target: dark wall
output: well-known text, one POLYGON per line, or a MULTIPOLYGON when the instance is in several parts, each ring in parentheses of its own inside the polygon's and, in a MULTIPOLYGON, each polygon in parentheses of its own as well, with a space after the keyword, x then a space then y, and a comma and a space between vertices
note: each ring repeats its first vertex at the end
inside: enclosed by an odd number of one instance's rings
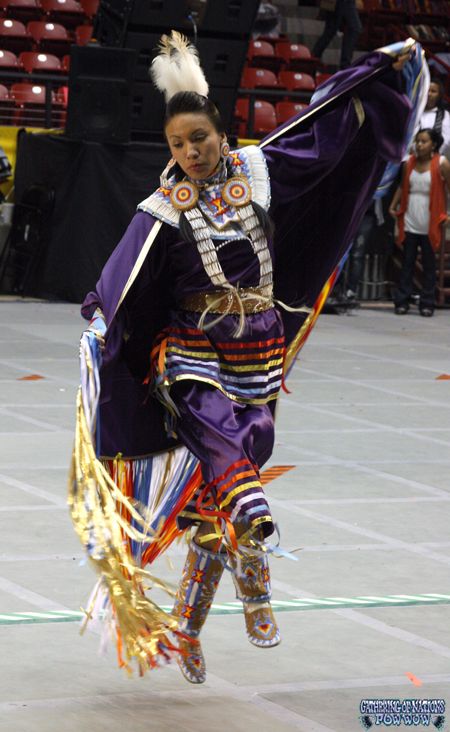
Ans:
POLYGON ((104 264, 123 234, 140 201, 147 197, 159 185, 159 176, 170 156, 165 146, 137 142, 121 145, 109 145, 92 142, 69 141, 62 136, 33 134, 22 131, 19 136, 15 182, 15 195, 18 202, 27 186, 38 183, 55 189, 56 201, 50 225, 50 234, 31 286, 33 294, 40 297, 76 302, 81 302, 87 292, 93 289, 104 264))

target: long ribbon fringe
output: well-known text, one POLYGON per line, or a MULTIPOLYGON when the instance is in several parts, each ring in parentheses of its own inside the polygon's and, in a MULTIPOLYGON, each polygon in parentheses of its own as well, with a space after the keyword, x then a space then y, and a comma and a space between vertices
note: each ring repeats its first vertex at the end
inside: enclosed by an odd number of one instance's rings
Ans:
POLYGON ((137 565, 129 550, 129 540, 150 545, 154 542, 154 532, 148 532, 148 520, 141 515, 133 503, 119 489, 95 454, 92 435, 95 424, 99 393, 98 364, 101 358, 96 337, 93 333, 85 333, 82 338, 80 352, 82 382, 78 394, 75 439, 71 467, 68 502, 75 529, 88 554, 90 561, 106 588, 111 605, 112 626, 117 645, 119 665, 131 673, 133 661, 137 663, 140 674, 171 659, 178 649, 171 638, 171 634, 179 635, 177 620, 162 610, 145 595, 146 586, 158 586, 173 596, 172 588, 137 565), (123 511, 131 516, 138 529, 123 517, 123 511))

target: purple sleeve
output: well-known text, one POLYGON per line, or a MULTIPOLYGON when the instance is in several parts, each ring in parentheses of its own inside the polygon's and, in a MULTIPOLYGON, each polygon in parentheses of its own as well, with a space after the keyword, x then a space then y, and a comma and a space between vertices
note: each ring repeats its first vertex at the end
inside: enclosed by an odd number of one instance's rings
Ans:
POLYGON ((101 308, 108 326, 112 319, 126 283, 136 260, 155 222, 154 218, 149 214, 139 210, 131 221, 124 235, 106 263, 103 269, 95 289, 86 296, 81 308, 81 315, 89 321, 97 308, 101 308))
POLYGON ((334 171, 351 148, 361 127, 369 126, 373 132, 373 152, 378 160, 397 161, 401 159, 406 128, 410 113, 410 104, 402 89, 403 84, 401 74, 394 72, 391 67, 391 58, 380 52, 375 52, 365 56, 358 64, 337 73, 320 89, 313 104, 262 141, 261 146, 268 165, 274 204, 291 202, 319 184, 322 179, 334 171))

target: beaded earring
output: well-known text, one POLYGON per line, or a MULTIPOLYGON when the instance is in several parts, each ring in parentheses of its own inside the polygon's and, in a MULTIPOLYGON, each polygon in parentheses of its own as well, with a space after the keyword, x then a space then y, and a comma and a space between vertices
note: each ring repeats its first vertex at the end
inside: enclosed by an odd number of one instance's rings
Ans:
POLYGON ((169 174, 176 162, 172 157, 161 174, 160 179, 160 186, 164 188, 168 186, 168 180, 169 174))
POLYGON ((230 152, 230 148, 229 144, 226 140, 222 142, 221 146, 220 153, 222 159, 226 164, 226 161, 229 156, 230 152))

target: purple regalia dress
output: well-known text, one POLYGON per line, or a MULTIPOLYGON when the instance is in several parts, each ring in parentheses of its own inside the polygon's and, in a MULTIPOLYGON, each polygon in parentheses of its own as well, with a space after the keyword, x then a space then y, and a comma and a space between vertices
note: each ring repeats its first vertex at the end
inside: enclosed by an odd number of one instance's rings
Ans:
POLYGON ((100 399, 96 429, 96 451, 123 492, 152 509, 153 528, 158 538, 147 548, 134 539, 129 541, 130 554, 138 564, 153 560, 186 527, 207 518, 220 524, 225 534, 238 523, 250 530, 260 528, 264 537, 273 533, 272 516, 261 486, 259 470, 271 455, 274 438, 274 408, 281 384, 319 312, 321 292, 346 251, 375 192, 387 164, 401 161, 412 107, 404 89, 401 74, 392 71, 389 52, 373 52, 334 76, 311 106, 256 146, 231 153, 233 170, 249 183, 253 200, 268 211, 276 227, 273 240, 262 239, 255 222, 243 225, 237 211, 222 197, 223 180, 206 181, 197 205, 206 244, 213 242, 214 251, 183 239, 178 226, 179 214, 169 201, 175 180, 163 180, 160 188, 141 204, 122 239, 105 266, 95 291, 88 295, 81 310, 88 320, 101 315, 106 325, 105 345, 100 373, 100 399), (256 292, 260 300, 243 313, 205 311, 208 295, 217 292, 208 255, 237 294, 256 292))

